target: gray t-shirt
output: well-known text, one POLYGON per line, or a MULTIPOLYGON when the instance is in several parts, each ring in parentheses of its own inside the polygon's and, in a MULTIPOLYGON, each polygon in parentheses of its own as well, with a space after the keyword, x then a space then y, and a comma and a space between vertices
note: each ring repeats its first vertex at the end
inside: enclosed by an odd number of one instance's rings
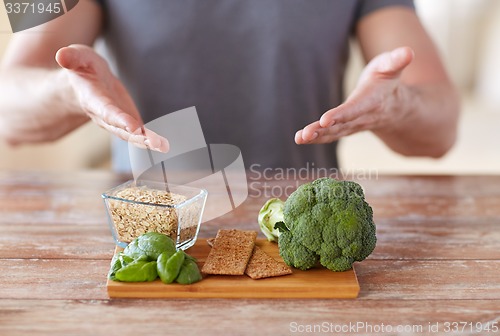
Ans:
MULTIPOLYGON (((319 118, 325 111, 341 103, 343 96, 342 88, 343 76, 348 55, 348 41, 357 21, 363 16, 384 6, 399 5, 414 7, 411 0, 221 0, 212 1, 192 0, 102 0, 106 21, 104 36, 109 54, 115 59, 119 76, 131 93, 143 117, 145 122, 190 106, 196 106, 207 143, 224 143, 236 145, 241 149, 246 166, 255 168, 320 167, 337 167, 336 144, 297 146, 294 141, 294 132, 319 118)), ((127 163, 127 145, 123 143, 115 143, 114 154, 115 167, 122 170, 127 163)))

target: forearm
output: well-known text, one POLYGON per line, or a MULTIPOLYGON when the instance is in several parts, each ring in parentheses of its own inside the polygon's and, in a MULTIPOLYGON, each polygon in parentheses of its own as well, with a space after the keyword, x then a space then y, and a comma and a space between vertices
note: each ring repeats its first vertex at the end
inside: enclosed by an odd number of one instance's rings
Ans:
POLYGON ((439 84, 420 86, 409 86, 401 84, 395 92, 394 99, 382 108, 391 109, 395 112, 388 115, 400 115, 399 120, 389 123, 383 127, 372 131, 389 147, 400 154, 408 156, 426 156, 438 158, 444 155, 455 143, 459 110, 459 97, 453 86, 446 84, 439 84))
POLYGON ((37 142, 51 141, 59 138, 86 122, 88 118, 81 110, 74 97, 73 91, 62 69, 43 69, 37 68, 20 67, 12 69, 3 69, 0 73, 0 138, 12 145, 37 142))

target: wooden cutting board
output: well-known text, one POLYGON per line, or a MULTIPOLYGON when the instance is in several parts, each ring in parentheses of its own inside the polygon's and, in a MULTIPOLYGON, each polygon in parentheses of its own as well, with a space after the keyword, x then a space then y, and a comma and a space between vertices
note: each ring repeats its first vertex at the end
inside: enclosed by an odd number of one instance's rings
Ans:
MULTIPOLYGON (((110 298, 357 298, 360 289, 354 269, 343 272, 332 272, 325 268, 316 268, 306 271, 301 271, 293 268, 293 274, 284 276, 257 280, 253 280, 245 275, 237 276, 204 275, 204 279, 197 283, 189 285, 171 284, 163 284, 159 279, 152 282, 130 283, 107 280, 107 290, 110 298)), ((197 243, 186 252, 198 259, 200 269, 209 253, 210 249, 205 239, 198 239, 197 243)), ((277 244, 258 239, 256 245, 260 246, 264 251, 278 260, 282 260, 279 253, 277 244)), ((122 248, 117 248, 115 253, 120 252, 122 248)))

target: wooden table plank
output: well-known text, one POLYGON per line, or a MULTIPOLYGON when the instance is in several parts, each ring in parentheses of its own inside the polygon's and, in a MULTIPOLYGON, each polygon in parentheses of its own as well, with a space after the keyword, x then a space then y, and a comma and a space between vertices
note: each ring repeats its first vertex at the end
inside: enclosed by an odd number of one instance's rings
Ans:
POLYGON ((362 178, 358 179, 369 197, 374 196, 378 197, 383 196, 391 196, 396 198, 407 197, 423 197, 434 196, 438 197, 471 198, 495 196, 499 196, 500 175, 468 175, 464 176, 444 175, 440 176, 424 175, 420 176, 408 175, 376 175, 371 178, 362 178))
MULTIPOLYGON (((378 244, 370 259, 427 259, 431 260, 442 259, 500 259, 500 217, 493 219, 477 219, 473 221, 466 219, 433 220, 417 219, 413 220, 389 219, 379 220, 377 224, 378 244)), ((59 258, 82 259, 109 259, 114 247, 114 243, 103 213, 99 224, 75 225, 69 222, 54 224, 43 223, 33 224, 26 223, 6 224, 0 224, 0 257, 5 259, 14 258, 39 258, 50 259, 59 258)), ((209 223, 201 224, 200 237, 213 237, 220 227, 233 227, 252 230, 259 230, 256 221, 240 221, 224 217, 209 223)), ((263 238, 262 233, 258 236, 263 238)))
POLYGON ((115 245, 107 225, 101 223, 97 225, 93 224, 83 226, 67 224, 16 224, 10 225, 0 224, 0 259, 30 259, 34 258, 45 259, 100 259, 104 260, 109 259, 114 250, 115 245))
POLYGON ((419 196, 404 197, 388 196, 373 198, 366 198, 374 210, 374 216, 376 220, 387 218, 396 219, 416 220, 439 219, 443 220, 452 219, 467 219, 471 221, 484 218, 492 219, 500 217, 500 198, 498 195, 492 196, 483 196, 475 198, 463 196, 461 197, 454 197, 450 195, 449 197, 435 196, 419 196))
MULTIPOLYGON (((437 300, 426 303, 421 300, 366 301, 358 300, 223 300, 219 299, 207 300, 67 300, 18 300, 0 299, 0 335, 31 335, 36 334, 65 335, 136 335, 139 330, 140 334, 197 335, 279 335, 302 334, 291 332, 295 322, 300 325, 330 323, 338 325, 360 322, 373 325, 412 325, 421 325, 424 329, 438 321, 442 332, 444 322, 453 321, 487 322, 497 320, 500 315, 500 308, 495 300, 437 300)), ((367 335, 383 333, 362 333, 367 335)), ((425 335, 430 333, 419 333, 425 335)))
POLYGON ((479 218, 472 220, 462 218, 441 220, 429 219, 385 219, 377 221, 377 246, 370 259, 427 259, 431 260, 448 259, 463 259, 500 260, 500 216, 492 219, 479 218))
POLYGON ((38 259, 0 259, 0 281, 0 298, 37 299, 41 300, 60 299, 107 299, 106 286, 106 278, 110 262, 109 260, 38 259))
POLYGON ((361 289, 359 297, 366 299, 382 299, 386 300, 397 299, 423 299, 427 300, 442 299, 454 300, 459 299, 489 299, 500 300, 500 260, 366 260, 355 267, 361 289))

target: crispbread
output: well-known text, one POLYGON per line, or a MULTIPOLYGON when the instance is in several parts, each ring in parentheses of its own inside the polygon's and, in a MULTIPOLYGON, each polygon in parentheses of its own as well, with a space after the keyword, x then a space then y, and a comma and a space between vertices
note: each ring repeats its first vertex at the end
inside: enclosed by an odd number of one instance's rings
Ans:
MULTIPOLYGON (((282 276, 283 275, 292 274, 292 270, 284 263, 276 260, 270 256, 259 247, 254 245, 254 250, 245 270, 245 274, 254 279, 260 279, 268 277, 282 276)), ((206 242, 212 248, 215 241, 215 238, 209 238, 206 242)))
POLYGON ((219 230, 211 250, 201 271, 206 274, 231 275, 243 275, 254 248, 257 232, 253 231, 244 231, 232 229, 233 230, 219 230))
POLYGON ((244 273, 253 279, 260 279, 270 277, 280 276, 290 274, 292 274, 292 270, 284 263, 276 260, 270 256, 257 246, 255 246, 253 252, 246 269, 244 273))

